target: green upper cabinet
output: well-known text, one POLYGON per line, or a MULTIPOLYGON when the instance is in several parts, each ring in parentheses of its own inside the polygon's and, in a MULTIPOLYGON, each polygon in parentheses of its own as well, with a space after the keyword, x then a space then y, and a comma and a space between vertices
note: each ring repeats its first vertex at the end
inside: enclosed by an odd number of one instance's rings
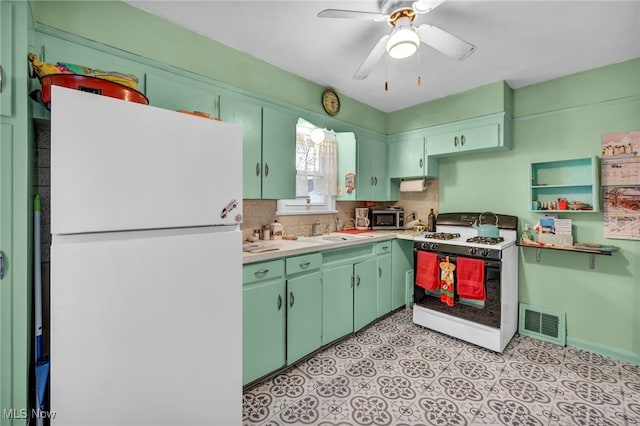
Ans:
POLYGON ((510 129, 511 129, 510 120, 504 112, 488 116, 471 119, 426 129, 426 151, 429 156, 441 156, 465 152, 509 149, 511 140, 510 129))
POLYGON ((385 201, 389 199, 389 180, 387 174, 387 164, 386 160, 387 150, 387 144, 374 138, 370 138, 365 141, 359 140, 357 146, 358 162, 356 196, 357 200, 380 201, 385 201))
POLYGON ((12 17, 12 4, 4 1, 0 2, 0 97, 0 115, 8 117, 12 116, 13 112, 13 68, 12 64, 13 44, 12 17))
POLYGON ((295 162, 296 127, 298 118, 297 114, 267 107, 263 107, 262 124, 262 159, 263 163, 262 194, 262 199, 290 199, 295 198, 296 171, 295 162))
POLYGON ((262 108, 259 104, 253 103, 248 99, 233 97, 223 97, 221 101, 220 116, 222 121, 237 124, 242 128, 243 138, 243 198, 256 199, 262 198, 262 108))
POLYGON ((295 137, 297 118, 295 114, 282 111, 263 106, 246 97, 234 96, 222 96, 220 102, 220 116, 223 121, 238 124, 243 128, 243 198, 252 199, 276 199, 295 198, 295 137))
POLYGON ((438 177, 438 164, 434 157, 429 156, 426 147, 426 139, 423 134, 412 132, 407 134, 394 135, 389 138, 388 155, 388 160, 389 178, 403 178, 438 177))
POLYGON ((155 70, 148 73, 146 82, 147 96, 151 105, 170 110, 178 110, 197 111, 207 113, 213 117, 217 117, 219 112, 219 93, 215 86, 194 80, 189 79, 158 70, 155 70))

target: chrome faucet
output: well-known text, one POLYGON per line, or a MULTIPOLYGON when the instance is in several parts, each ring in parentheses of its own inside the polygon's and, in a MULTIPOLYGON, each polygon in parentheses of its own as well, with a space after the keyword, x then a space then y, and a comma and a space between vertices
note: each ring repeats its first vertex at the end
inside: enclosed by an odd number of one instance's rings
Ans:
POLYGON ((312 224, 311 235, 309 236, 316 236, 320 235, 317 230, 317 228, 320 224, 319 220, 315 220, 312 224))
POLYGON ((324 235, 329 235, 330 233, 330 226, 328 223, 325 227, 324 235))

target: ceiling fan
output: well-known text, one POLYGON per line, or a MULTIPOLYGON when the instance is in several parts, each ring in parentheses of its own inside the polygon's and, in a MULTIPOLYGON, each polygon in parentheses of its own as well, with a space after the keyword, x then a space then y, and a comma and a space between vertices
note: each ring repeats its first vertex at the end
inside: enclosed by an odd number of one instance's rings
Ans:
POLYGON ((341 18, 370 20, 378 22, 386 22, 392 27, 392 31, 379 39, 353 76, 354 79, 365 79, 386 52, 394 59, 408 58, 418 51, 421 42, 457 60, 463 60, 472 54, 476 49, 474 45, 430 24, 423 24, 416 27, 413 22, 417 14, 424 14, 430 12, 446 0, 417 0, 413 1, 381 0, 381 13, 371 12, 334 9, 327 9, 320 12, 317 16, 323 18, 341 18))

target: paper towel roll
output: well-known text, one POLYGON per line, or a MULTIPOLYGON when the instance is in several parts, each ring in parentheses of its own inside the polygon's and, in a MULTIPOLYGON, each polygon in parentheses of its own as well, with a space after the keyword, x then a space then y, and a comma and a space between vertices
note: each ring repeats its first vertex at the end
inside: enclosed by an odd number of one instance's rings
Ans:
POLYGON ((400 192, 420 192, 426 190, 427 186, 427 182, 426 179, 420 179, 416 180, 404 180, 400 182, 400 192))

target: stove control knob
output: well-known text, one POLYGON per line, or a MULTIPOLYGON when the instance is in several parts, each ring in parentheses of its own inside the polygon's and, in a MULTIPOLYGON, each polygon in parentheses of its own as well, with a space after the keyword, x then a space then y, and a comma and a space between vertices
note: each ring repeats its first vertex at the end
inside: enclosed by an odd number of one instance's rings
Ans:
POLYGON ((422 243, 421 243, 420 247, 422 248, 420 249, 425 249, 425 251, 428 247, 428 243, 424 242, 422 243))
POLYGON ((438 244, 436 243, 431 243, 430 245, 430 249, 434 251, 437 250, 438 246, 438 244))
POLYGON ((482 255, 480 256, 487 257, 489 254, 489 250, 487 249, 483 249, 480 254, 482 255))
POLYGON ((473 247, 470 247, 468 253, 471 255, 476 255, 477 251, 477 248, 473 247))

